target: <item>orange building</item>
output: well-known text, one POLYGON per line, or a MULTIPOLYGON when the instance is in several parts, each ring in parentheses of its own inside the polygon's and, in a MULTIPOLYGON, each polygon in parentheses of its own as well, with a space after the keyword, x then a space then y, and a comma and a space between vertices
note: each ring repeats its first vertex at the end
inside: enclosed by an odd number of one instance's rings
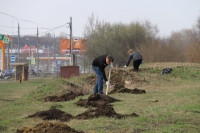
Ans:
MULTIPOLYGON (((73 39, 72 41, 73 49, 73 53, 77 53, 81 54, 85 53, 88 49, 88 43, 87 39, 73 39)), ((63 54, 70 53, 70 48, 71 50, 70 43, 70 39, 60 39, 60 53, 63 54)))
POLYGON ((5 67, 4 69, 5 65, 4 67, 5 63, 5 50, 3 41, 0 40, 0 70, 3 70, 4 71, 5 67))

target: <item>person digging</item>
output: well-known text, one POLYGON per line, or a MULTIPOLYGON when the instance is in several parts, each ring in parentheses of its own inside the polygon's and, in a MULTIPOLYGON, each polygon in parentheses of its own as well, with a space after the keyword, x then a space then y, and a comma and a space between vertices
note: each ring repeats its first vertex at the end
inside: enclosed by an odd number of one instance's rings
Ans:
POLYGON ((103 94, 103 78, 105 81, 107 86, 109 86, 110 83, 109 82, 106 77, 105 70, 104 70, 107 66, 108 65, 110 64, 110 71, 113 67, 113 64, 112 64, 114 60, 114 58, 110 55, 102 55, 94 59, 92 63, 92 67, 95 72, 97 76, 97 80, 94 88, 93 89, 93 94, 99 93, 97 94, 103 94))
POLYGON ((127 64, 124 66, 125 68, 129 65, 131 60, 133 60, 133 63, 134 71, 138 72, 139 71, 139 67, 142 62, 143 59, 141 54, 140 53, 135 51, 132 49, 131 48, 128 52, 129 57, 128 58, 127 64))

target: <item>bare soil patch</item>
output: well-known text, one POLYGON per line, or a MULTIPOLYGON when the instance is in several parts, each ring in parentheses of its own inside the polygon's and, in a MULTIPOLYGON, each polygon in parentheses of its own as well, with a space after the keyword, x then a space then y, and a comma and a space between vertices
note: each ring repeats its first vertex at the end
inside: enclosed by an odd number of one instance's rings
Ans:
POLYGON ((112 85, 115 85, 120 83, 124 83, 124 79, 129 76, 132 77, 134 76, 132 74, 127 72, 127 71, 120 69, 116 70, 112 70, 111 73, 111 77, 110 81, 112 85))
POLYGON ((114 89, 109 92, 109 94, 118 93, 124 93, 139 94, 146 93, 146 91, 144 90, 136 89, 138 88, 133 89, 129 89, 125 87, 125 81, 129 80, 131 84, 139 83, 140 84, 146 83, 149 82, 144 79, 139 79, 133 74, 138 72, 131 72, 133 71, 132 69, 128 71, 122 70, 124 69, 120 69, 118 70, 114 70, 112 71, 111 84, 113 84, 114 88, 114 89))
MULTIPOLYGON (((118 69, 113 69, 111 72, 111 77, 110 82, 112 86, 113 84, 114 89, 109 92, 109 94, 118 93, 124 93, 139 94, 146 93, 146 91, 145 90, 141 90, 137 88, 133 89, 131 89, 125 88, 125 80, 131 81, 129 82, 132 84, 136 84, 140 83, 138 84, 148 83, 148 81, 144 79, 140 79, 135 76, 135 75, 133 74, 138 72, 134 72, 132 69, 127 71, 128 70, 118 69)), ((96 80, 96 76, 94 75, 89 77, 86 80, 87 82, 91 84, 95 84, 96 80)), ((87 101, 84 100, 82 98, 79 105, 83 105, 83 104, 85 105, 87 101)), ((145 71, 149 71, 147 70, 142 70, 145 71)))
POLYGON ((117 93, 126 93, 137 94, 141 94, 146 93, 146 91, 141 89, 134 88, 134 89, 123 88, 117 89, 116 88, 114 89, 110 92, 110 94, 117 93))
POLYGON ((78 115, 74 118, 81 119, 88 119, 100 117, 104 116, 109 117, 117 118, 120 119, 122 118, 131 116, 132 117, 138 117, 140 116, 134 113, 124 115, 118 114, 115 112, 112 106, 107 105, 105 106, 99 106, 95 109, 90 109, 81 114, 78 115))
POLYGON ((124 115, 118 114, 116 113, 111 105, 100 105, 95 109, 91 109, 91 108, 86 111, 85 112, 74 117, 71 115, 60 110, 56 109, 52 109, 45 111, 41 111, 27 117, 30 118, 40 118, 44 120, 56 120, 65 121, 65 122, 69 121, 73 119, 90 119, 99 117, 103 117, 103 116, 107 117, 111 117, 120 119, 122 118, 131 116, 132 117, 136 117, 140 116, 134 113, 124 115))
POLYGON ((69 101, 74 99, 79 96, 83 96, 84 94, 80 92, 74 92, 70 91, 70 92, 60 96, 49 96, 44 99, 45 102, 49 102, 48 101, 52 102, 56 102, 69 101))
POLYGON ((52 109, 45 111, 41 111, 36 113, 32 115, 29 115, 28 118, 40 118, 44 120, 56 120, 65 121, 69 121, 74 117, 70 114, 66 113, 63 111, 56 109, 52 108, 52 109))
POLYGON ((80 106, 89 107, 95 107, 100 106, 111 105, 109 104, 115 102, 120 101, 120 100, 113 98, 107 95, 101 94, 92 94, 87 98, 89 99, 81 99, 76 103, 74 103, 80 106))
POLYGON ((76 131, 76 130, 70 127, 66 124, 58 122, 56 123, 45 122, 37 124, 35 127, 24 127, 20 129, 18 129, 16 133, 85 133, 81 131, 76 131))
MULTIPOLYGON (((132 74, 127 72, 127 71, 120 69, 115 69, 117 70, 112 69, 111 73, 111 77, 110 81, 112 85, 114 85, 120 82, 124 82, 124 78, 127 76, 134 76, 132 74)), ((91 85, 95 85, 97 78, 97 76, 95 75, 93 75, 88 77, 85 79, 85 83, 86 82, 91 85)))

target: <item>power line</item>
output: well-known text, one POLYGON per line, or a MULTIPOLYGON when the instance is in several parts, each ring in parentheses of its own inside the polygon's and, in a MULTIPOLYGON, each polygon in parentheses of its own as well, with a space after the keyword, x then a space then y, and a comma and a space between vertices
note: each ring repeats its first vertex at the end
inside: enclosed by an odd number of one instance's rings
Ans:
MULTIPOLYGON (((65 24, 52 28, 46 28, 42 27, 44 28, 38 28, 40 29, 47 29, 49 30, 39 33, 40 35, 46 33, 50 33, 48 32, 54 31, 67 25, 68 24, 70 23, 65 23, 65 24)), ((14 27, 2 25, 0 25, 0 27, 9 28, 13 28, 11 29, 15 28, 19 28, 18 27, 14 27)), ((37 29, 37 28, 22 28, 22 27, 19 29, 24 30, 37 29)), ((8 33, 12 33, 13 35, 13 32, 6 31, 4 30, 0 30, 1 31, 8 33)), ((34 34, 26 34, 24 35, 20 35, 23 36, 27 35, 34 36, 36 35, 34 34)), ((15 31, 14 33, 16 33, 15 31)))
MULTIPOLYGON (((39 28, 39 29, 51 29, 49 31, 57 30, 56 29, 63 27, 69 23, 64 24, 60 26, 54 27, 54 28, 39 28)), ((18 28, 18 27, 11 27, 11 26, 0 25, 0 27, 5 27, 5 28, 18 28)), ((37 28, 23 28, 21 27, 20 29, 37 29, 37 28)), ((47 32, 48 32, 48 31, 47 32)))
MULTIPOLYGON (((13 27, 2 25, 0 25, 0 27, 13 28, 17 28, 19 27, 13 27)), ((21 29, 38 29, 36 28, 19 28, 21 29)), ((48 29, 46 28, 38 28, 41 29, 48 29)))
MULTIPOLYGON (((66 24, 61 25, 51 29, 52 28, 46 28, 42 27, 44 28, 38 28, 41 29, 50 29, 48 30, 37 34, 41 34, 40 35, 45 33, 49 33, 50 32, 58 29, 63 27, 67 25, 69 23, 64 23, 66 24)), ((23 36, 27 35, 34 36, 36 34, 24 34, 26 35, 21 35, 23 36)), ((37 28, 32 28, 35 29, 37 28)), ((22 27, 22 29, 23 29, 23 28, 22 27)))
MULTIPOLYGON (((40 34, 47 33, 51 31, 53 31, 57 29, 61 28, 68 24, 69 23, 66 23, 62 25, 54 28, 41 33, 38 34, 40 34)), ((48 29, 50 28, 45 28, 48 29)))

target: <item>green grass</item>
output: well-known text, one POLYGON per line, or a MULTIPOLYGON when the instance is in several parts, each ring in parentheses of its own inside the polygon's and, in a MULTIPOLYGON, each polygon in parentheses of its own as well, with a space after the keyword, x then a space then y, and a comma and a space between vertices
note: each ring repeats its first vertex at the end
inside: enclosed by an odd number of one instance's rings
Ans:
MULTIPOLYGON (((141 88, 145 89, 147 93, 138 95, 123 93, 125 94, 119 93, 109 95, 122 101, 113 103, 113 106, 116 112, 120 114, 129 114, 134 112, 140 116, 138 117, 129 117, 122 119, 118 119, 103 117, 86 120, 72 120, 67 123, 69 126, 78 130, 90 133, 119 132, 134 132, 155 133, 166 132, 164 133, 181 132, 189 132, 196 133, 200 132, 200 67, 191 66, 175 67, 170 74, 161 75, 160 73, 162 69, 158 68, 152 68, 148 71, 142 71, 138 73, 134 73, 134 77, 141 79, 145 78, 148 82, 141 85, 141 88), (158 99, 158 103, 154 101, 158 99)), ((27 118, 27 116, 40 111, 47 110, 53 106, 57 108, 73 115, 74 116, 79 114, 87 110, 86 108, 77 106, 73 104, 81 98, 86 99, 88 95, 79 97, 69 102, 44 102, 44 97, 51 95, 60 95, 66 92, 66 88, 68 81, 75 83, 79 86, 83 86, 84 82, 79 83, 80 79, 75 77, 67 81, 60 79, 40 79, 30 80, 21 84, 16 82, 10 83, 0 83, 0 99, 13 100, 11 101, 0 101, 0 132, 5 133, 16 132, 17 129, 27 126, 31 126, 32 127, 44 120, 27 118)), ((148 68, 148 64, 143 67, 148 68)), ((136 85, 132 84, 133 88, 136 85)))

